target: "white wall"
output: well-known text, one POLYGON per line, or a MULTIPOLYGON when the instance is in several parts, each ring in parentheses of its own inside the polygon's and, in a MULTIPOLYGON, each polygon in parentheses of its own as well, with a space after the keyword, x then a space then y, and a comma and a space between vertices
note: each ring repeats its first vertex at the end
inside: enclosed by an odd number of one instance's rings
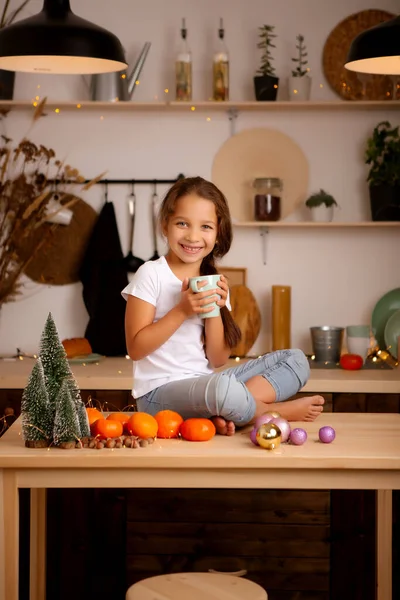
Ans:
MULTIPOLYGON (((231 99, 253 99, 252 77, 259 64, 259 52, 256 48, 257 27, 265 23, 275 24, 278 37, 275 52, 277 71, 283 83, 290 70, 295 36, 300 32, 306 37, 313 80, 313 99, 337 99, 325 80, 321 68, 322 48, 329 33, 338 22, 353 12, 375 7, 379 3, 362 0, 339 0, 332 2, 317 0, 286 0, 285 4, 269 0, 204 0, 200 2, 189 0, 107 1, 71 0, 72 9, 80 15, 110 29, 119 36, 130 56, 135 56, 146 40, 153 42, 135 97, 137 101, 163 100, 165 87, 173 88, 173 59, 182 16, 186 17, 194 60, 194 99, 207 99, 210 95, 210 63, 213 37, 221 15, 224 19, 231 58, 231 99)), ((268 264, 263 266, 260 240, 256 230, 236 229, 233 246, 223 265, 248 267, 248 284, 258 300, 263 316, 263 329, 253 349, 254 354, 270 350, 270 291, 273 284, 292 285, 292 345, 310 351, 309 326, 321 324, 345 325, 368 322, 375 303, 383 293, 400 285, 399 261, 400 239, 398 229, 280 230, 270 232, 268 243, 268 264)), ((62 112, 40 120, 30 135, 32 139, 54 148, 56 153, 89 177, 108 169, 108 177, 132 178, 174 178, 179 172, 211 178, 212 158, 229 135, 229 122, 224 113, 107 112, 101 121, 99 112, 62 112)), ((367 169, 363 162, 364 141, 379 121, 389 118, 394 125, 400 123, 398 113, 383 111, 241 113, 237 123, 237 131, 258 126, 274 127, 290 135, 306 153, 310 166, 310 192, 323 187, 335 196, 341 207, 335 218, 342 221, 369 219, 368 192, 365 181, 367 169)), ((47 312, 52 311, 62 338, 83 335, 88 318, 82 300, 80 284, 58 287, 37 286, 24 292, 22 298, 3 307, 0 312, 0 354, 13 352, 17 346, 28 352, 35 351, 47 312)), ((85 86, 79 77, 42 76, 17 74, 15 99, 31 99, 38 93, 52 100, 77 100, 86 98, 85 86)), ((152 255, 149 215, 151 188, 137 187, 138 212, 134 252, 145 259, 152 255)), ((127 196, 129 188, 111 187, 110 199, 114 201, 123 249, 128 252, 127 196)), ((18 141, 28 130, 30 119, 25 113, 15 113, 6 118, 7 135, 18 141)), ((102 204, 101 189, 97 188, 81 196, 98 210, 102 204)), ((380 8, 399 13, 400 0, 380 0, 380 8)), ((42 4, 34 0, 28 13, 33 14, 42 4)))

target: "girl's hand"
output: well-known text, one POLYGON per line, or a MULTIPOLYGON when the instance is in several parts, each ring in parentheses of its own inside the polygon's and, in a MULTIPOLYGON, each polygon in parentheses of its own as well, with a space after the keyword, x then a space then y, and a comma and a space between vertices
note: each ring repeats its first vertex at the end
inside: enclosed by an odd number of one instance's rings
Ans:
MULTIPOLYGON (((221 298, 217 293, 222 295, 221 290, 208 290, 204 292, 200 292, 196 293, 191 290, 189 286, 189 281, 186 277, 182 283, 181 296, 181 300, 178 305, 188 318, 196 314, 200 315, 211 311, 215 308, 209 304, 215 302, 221 298)), ((199 282, 198 288, 200 288, 207 283, 199 282)))
POLYGON ((220 296, 217 302, 217 304, 220 308, 225 306, 228 296, 229 288, 226 277, 222 275, 221 274, 220 279, 217 283, 218 287, 220 288, 216 291, 220 296))

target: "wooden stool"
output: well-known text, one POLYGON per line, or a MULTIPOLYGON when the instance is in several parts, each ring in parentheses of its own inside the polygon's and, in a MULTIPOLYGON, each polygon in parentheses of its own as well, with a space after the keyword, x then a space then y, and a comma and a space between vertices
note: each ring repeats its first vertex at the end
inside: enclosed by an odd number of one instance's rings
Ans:
POLYGON ((126 600, 244 600, 269 600, 266 591, 259 585, 246 579, 230 575, 198 572, 200 573, 178 573, 151 577, 138 582, 130 587, 126 594, 126 600))

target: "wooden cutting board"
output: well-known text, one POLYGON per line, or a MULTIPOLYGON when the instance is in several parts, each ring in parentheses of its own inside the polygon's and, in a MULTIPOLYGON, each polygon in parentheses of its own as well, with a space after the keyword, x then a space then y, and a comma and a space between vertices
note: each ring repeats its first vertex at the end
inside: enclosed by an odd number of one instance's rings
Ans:
POLYGON ((242 333, 242 338, 238 345, 232 349, 231 356, 236 356, 245 357, 257 339, 261 328, 261 314, 254 295, 248 287, 244 285, 235 285, 230 288, 230 298, 232 310, 232 316, 242 333))
POLYGON ((244 130, 232 136, 220 147, 215 156, 212 167, 212 180, 222 191, 226 197, 234 221, 254 221, 254 193, 253 182, 255 178, 268 177, 280 178, 283 183, 283 188, 281 200, 281 219, 284 219, 294 212, 307 198, 309 178, 309 165, 307 157, 300 146, 289 136, 279 130, 266 128, 254 128, 244 130))
MULTIPOLYGON (((79 271, 86 247, 98 216, 97 212, 79 197, 76 202, 68 208, 74 213, 69 226, 59 225, 55 226, 49 223, 45 223, 38 228, 33 235, 23 239, 17 249, 18 255, 24 260, 31 255, 41 237, 48 232, 50 228, 55 228, 52 236, 51 245, 42 250, 38 251, 25 270, 25 275, 37 283, 53 285, 64 285, 79 282, 79 271)), ((69 202, 73 197, 69 195, 63 198, 63 204, 69 202)))

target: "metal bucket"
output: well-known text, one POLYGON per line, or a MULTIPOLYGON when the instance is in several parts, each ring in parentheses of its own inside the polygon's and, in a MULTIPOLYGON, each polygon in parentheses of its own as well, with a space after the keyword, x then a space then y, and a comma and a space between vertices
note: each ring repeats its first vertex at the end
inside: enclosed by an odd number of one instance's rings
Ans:
POLYGON ((344 328, 331 326, 318 326, 314 327, 310 327, 311 336, 313 351, 316 363, 317 362, 339 363, 341 351, 344 333, 344 328))

